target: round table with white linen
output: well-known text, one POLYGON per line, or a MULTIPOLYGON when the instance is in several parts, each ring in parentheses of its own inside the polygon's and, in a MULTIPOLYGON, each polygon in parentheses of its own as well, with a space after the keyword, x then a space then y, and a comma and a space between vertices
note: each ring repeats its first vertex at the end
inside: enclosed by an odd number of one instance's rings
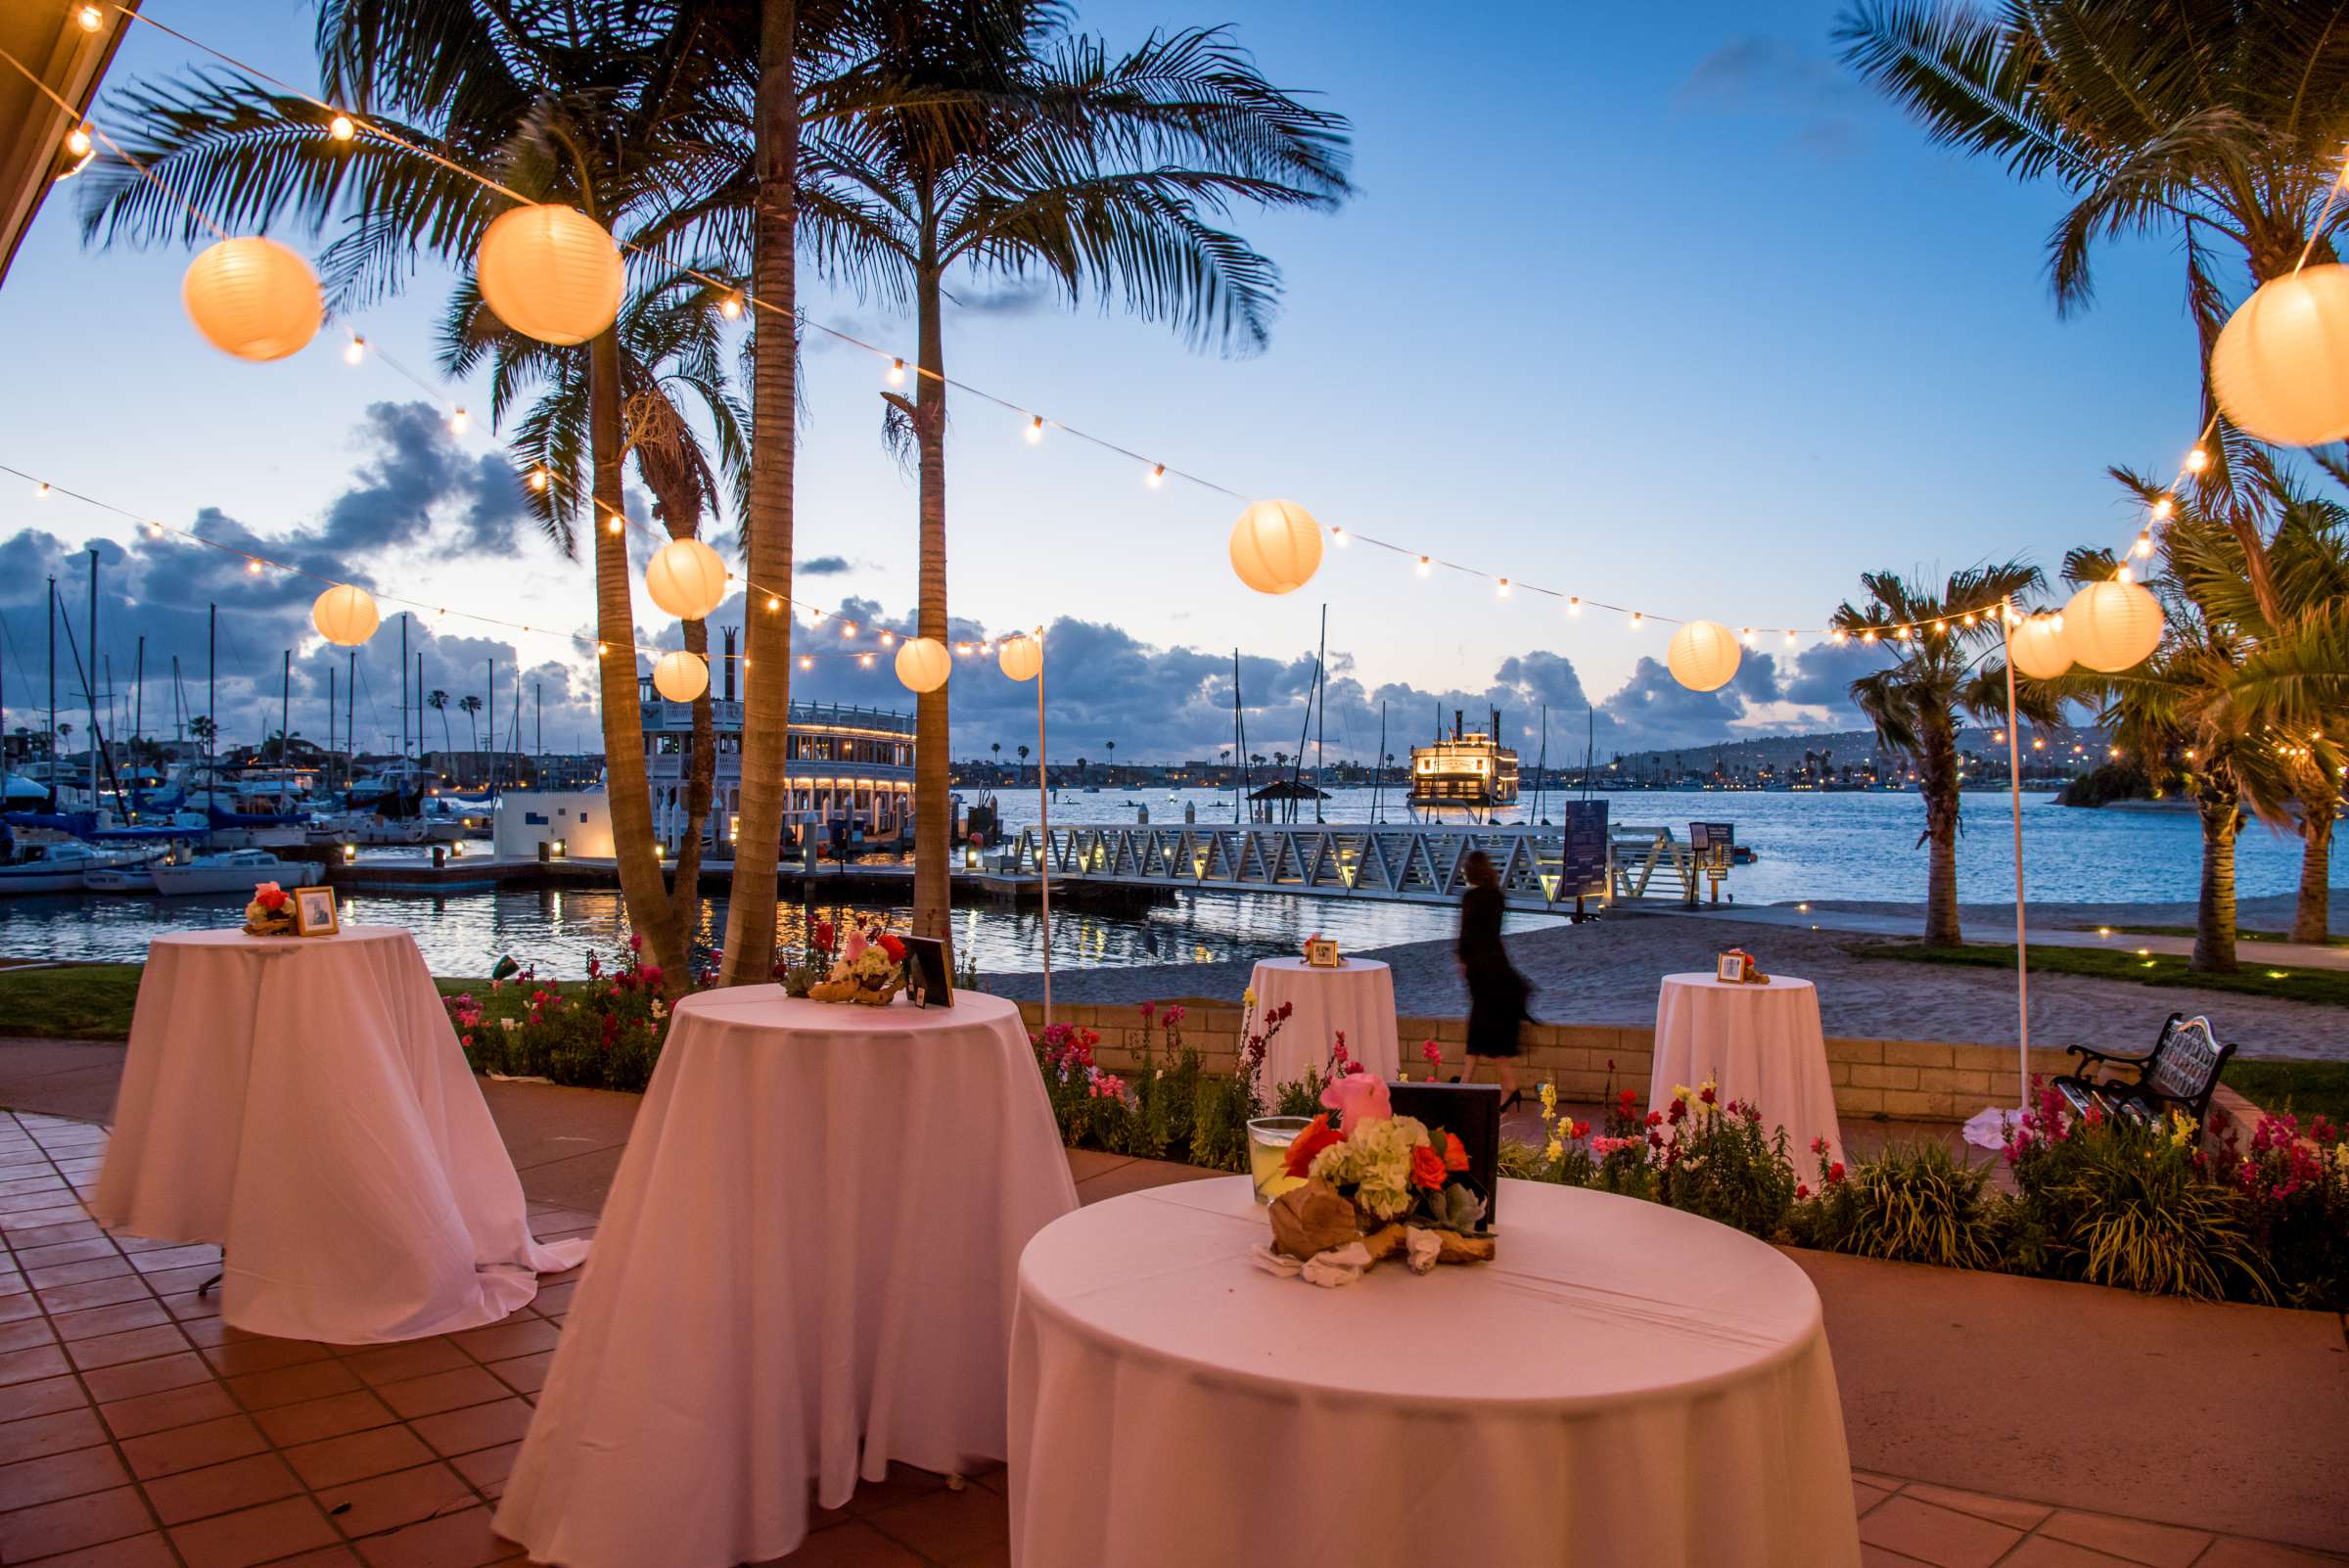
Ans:
POLYGON ((1401 1067, 1393 978, 1388 964, 1375 959, 1348 958, 1338 967, 1313 968, 1301 957, 1261 959, 1254 967, 1251 984, 1257 997, 1254 1027, 1261 1029, 1266 1014, 1286 1002, 1296 1009, 1268 1044, 1261 1080, 1267 1093, 1279 1084, 1301 1080, 1310 1068, 1327 1077, 1335 1038, 1343 1032, 1350 1057, 1368 1073, 1385 1081, 1396 1080, 1401 1067))
POLYGON ((587 1253, 585 1241, 540 1244, 530 1236, 521 1183, 417 945, 404 928, 350 927, 326 938, 254 938, 236 930, 174 934, 154 939, 140 985, 111 1139, 91 1211, 108 1229, 147 1238, 222 1246, 222 1319, 239 1330, 292 1339, 356 1344, 427 1337, 483 1325, 505 1316, 534 1297, 537 1272, 573 1268, 587 1253))
POLYGON ((1666 975, 1659 993, 1648 1108, 1666 1110, 1677 1086, 1697 1087, 1712 1079, 1721 1105, 1734 1099, 1757 1107, 1765 1132, 1782 1126, 1788 1133, 1788 1153, 1805 1181, 1817 1181, 1814 1140, 1824 1138, 1830 1161, 1841 1162, 1843 1151, 1815 985, 1807 980, 1774 974, 1768 984, 1726 983, 1706 972, 1666 975))
POLYGON ((1576 1188, 1512 1181, 1496 1262, 1413 1274, 1392 1263, 1335 1290, 1260 1270, 1249 1254, 1269 1232, 1245 1176, 1154 1188, 1095 1204, 1044 1230, 1023 1257, 1012 1353, 1011 1557, 1020 1568, 1156 1568, 1276 1560, 1401 1568, 1436 1563, 1848 1568, 1859 1560, 1844 1430, 1817 1292, 1794 1263, 1746 1234, 1661 1205, 1576 1188))
POLYGON ((1075 1189, 1040 1075, 1016 1006, 996 996, 961 992, 947 1009, 820 1003, 766 985, 699 992, 680 1001, 603 1214, 596 1245, 494 1522, 498 1534, 566 1568, 722 1568, 785 1555, 806 1535, 810 1500, 841 1507, 859 1479, 882 1480, 892 1460, 949 1474, 1006 1454, 1006 1363, 1019 1255, 1037 1231, 1077 1207, 1075 1189))

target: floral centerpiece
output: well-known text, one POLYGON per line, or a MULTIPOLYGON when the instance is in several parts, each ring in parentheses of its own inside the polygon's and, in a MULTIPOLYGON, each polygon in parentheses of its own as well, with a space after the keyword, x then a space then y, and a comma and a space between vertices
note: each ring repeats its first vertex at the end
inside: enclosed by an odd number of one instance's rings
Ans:
POLYGON ((276 881, 256 885, 253 899, 246 907, 244 929, 247 934, 264 937, 289 936, 296 934, 296 915, 294 899, 276 881))
POLYGON ((1273 1240, 1256 1253, 1261 1267, 1328 1287, 1351 1283, 1382 1259, 1401 1254, 1414 1273, 1425 1273, 1440 1264, 1486 1262, 1495 1256, 1494 1238, 1473 1233, 1486 1205, 1459 1177, 1469 1162, 1458 1137, 1393 1112, 1385 1083, 1357 1069, 1332 1081, 1320 1098, 1326 1110, 1298 1133, 1288 1149, 1287 1172, 1305 1182, 1268 1204, 1273 1240))
POLYGON ((838 953, 825 978, 810 985, 806 994, 818 1001, 885 1006, 904 985, 906 948, 900 940, 887 931, 878 918, 863 927, 852 926, 841 941, 838 953))

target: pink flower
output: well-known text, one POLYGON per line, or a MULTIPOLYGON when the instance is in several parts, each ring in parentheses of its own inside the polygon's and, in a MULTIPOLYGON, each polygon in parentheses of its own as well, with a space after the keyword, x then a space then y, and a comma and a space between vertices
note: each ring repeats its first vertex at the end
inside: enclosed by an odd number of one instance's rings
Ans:
POLYGON ((855 962, 867 948, 868 944, 863 932, 852 929, 842 945, 842 958, 851 963, 855 962))
POLYGON ((1162 1015, 1162 1022, 1170 1028, 1179 1025, 1187 1015, 1187 1011, 1181 1004, 1169 1004, 1162 1015))
POLYGON ((1432 1069, 1440 1069, 1442 1058, 1442 1052, 1436 1040, 1430 1039, 1423 1042, 1421 1053, 1432 1069))
POLYGON ((1827 1150, 1826 1140, 1821 1135, 1815 1137, 1811 1145, 1811 1151, 1816 1155, 1824 1155, 1827 1150))
POLYGON ((1387 1084, 1381 1079, 1365 1074, 1352 1074, 1337 1079, 1324 1089, 1319 1101, 1323 1106, 1339 1114, 1348 1130, 1359 1122, 1391 1119, 1393 1115, 1387 1084))

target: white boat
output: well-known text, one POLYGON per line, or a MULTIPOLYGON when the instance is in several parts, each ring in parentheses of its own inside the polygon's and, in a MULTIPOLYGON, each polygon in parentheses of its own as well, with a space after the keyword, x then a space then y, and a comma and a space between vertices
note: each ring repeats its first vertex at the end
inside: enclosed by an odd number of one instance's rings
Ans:
POLYGON ((323 881, 323 867, 319 862, 283 860, 263 850, 241 849, 201 856, 180 865, 159 864, 153 869, 157 892, 165 896, 233 893, 248 895, 260 882, 274 881, 286 887, 316 886, 323 881))
POLYGON ((87 872, 136 863, 136 857, 105 853, 80 840, 63 840, 23 846, 14 859, 0 863, 0 896, 83 891, 87 872))
POLYGON ((82 874, 82 886, 87 891, 137 894, 151 894, 157 891, 152 867, 145 865, 118 865, 108 867, 87 869, 82 874))

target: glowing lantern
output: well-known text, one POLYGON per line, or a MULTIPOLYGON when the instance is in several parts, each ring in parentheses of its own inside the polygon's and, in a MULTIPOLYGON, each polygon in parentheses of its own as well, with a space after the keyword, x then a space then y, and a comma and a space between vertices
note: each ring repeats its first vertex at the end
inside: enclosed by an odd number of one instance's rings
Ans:
POLYGON ((688 703, 697 699, 709 688, 710 676, 707 661, 691 652, 680 650, 665 654, 655 663, 652 673, 654 685, 664 698, 675 703, 688 703))
POLYGON ((258 361, 277 360, 296 352, 311 340, 323 320, 323 298, 316 278, 307 261, 287 247, 261 237, 224 239, 200 252, 183 276, 183 304, 198 329, 215 346, 238 357, 258 361))
POLYGON ((380 623, 380 610, 369 591, 354 584, 342 583, 330 586, 315 599, 312 611, 313 625, 329 642, 345 647, 363 644, 370 638, 380 623))
POLYGON ((1042 657, 1040 637, 1006 637, 999 646, 998 661, 1002 673, 1015 681, 1026 681, 1036 677, 1041 672, 1042 657))
POLYGON ((514 208, 494 220, 483 236, 475 269, 484 300, 502 323, 525 336, 558 346, 580 344, 599 335, 616 320, 624 285, 622 257, 609 233, 579 210, 561 205, 530 205, 514 208))
POLYGON ((1724 686, 1735 675, 1743 656, 1737 637, 1726 626, 1704 620, 1683 624, 1673 636, 1667 649, 1667 665, 1674 678, 1681 685, 1696 692, 1711 692, 1724 686))
POLYGON ((896 673, 902 684, 916 693, 931 693, 944 685, 949 676, 952 657, 943 641, 927 637, 906 638, 899 646, 895 657, 896 673))
POLYGON ((681 620, 703 620, 722 603, 726 592, 727 574, 722 560, 714 549, 697 538, 673 539, 656 552, 645 569, 645 582, 648 594, 660 609, 681 620))
POLYGON ((2158 648, 2164 631, 2164 619, 2159 600, 2142 584, 2114 579, 2092 583, 2079 590, 2064 608, 2064 639, 2072 656, 2085 668, 2113 673, 2139 665, 2158 648))
POLYGON ((2061 617, 2035 614, 2011 628, 2009 638, 2013 665, 2020 674, 2037 679, 2051 679, 2066 674, 2073 662, 2061 617))
POLYGON ((2230 318, 2213 347, 2210 363, 2211 385, 2221 407, 2234 424, 2260 439, 2282 445, 2313 446, 2349 436, 2349 265, 2324 264, 2272 280, 2259 288, 2230 318))
POLYGON ((1235 573, 1249 587, 1266 594, 1286 594, 1306 584, 1317 571, 1323 548, 1319 525, 1303 508, 1286 501, 1260 501, 1249 506, 1234 525, 1229 537, 1229 556, 1235 573))

